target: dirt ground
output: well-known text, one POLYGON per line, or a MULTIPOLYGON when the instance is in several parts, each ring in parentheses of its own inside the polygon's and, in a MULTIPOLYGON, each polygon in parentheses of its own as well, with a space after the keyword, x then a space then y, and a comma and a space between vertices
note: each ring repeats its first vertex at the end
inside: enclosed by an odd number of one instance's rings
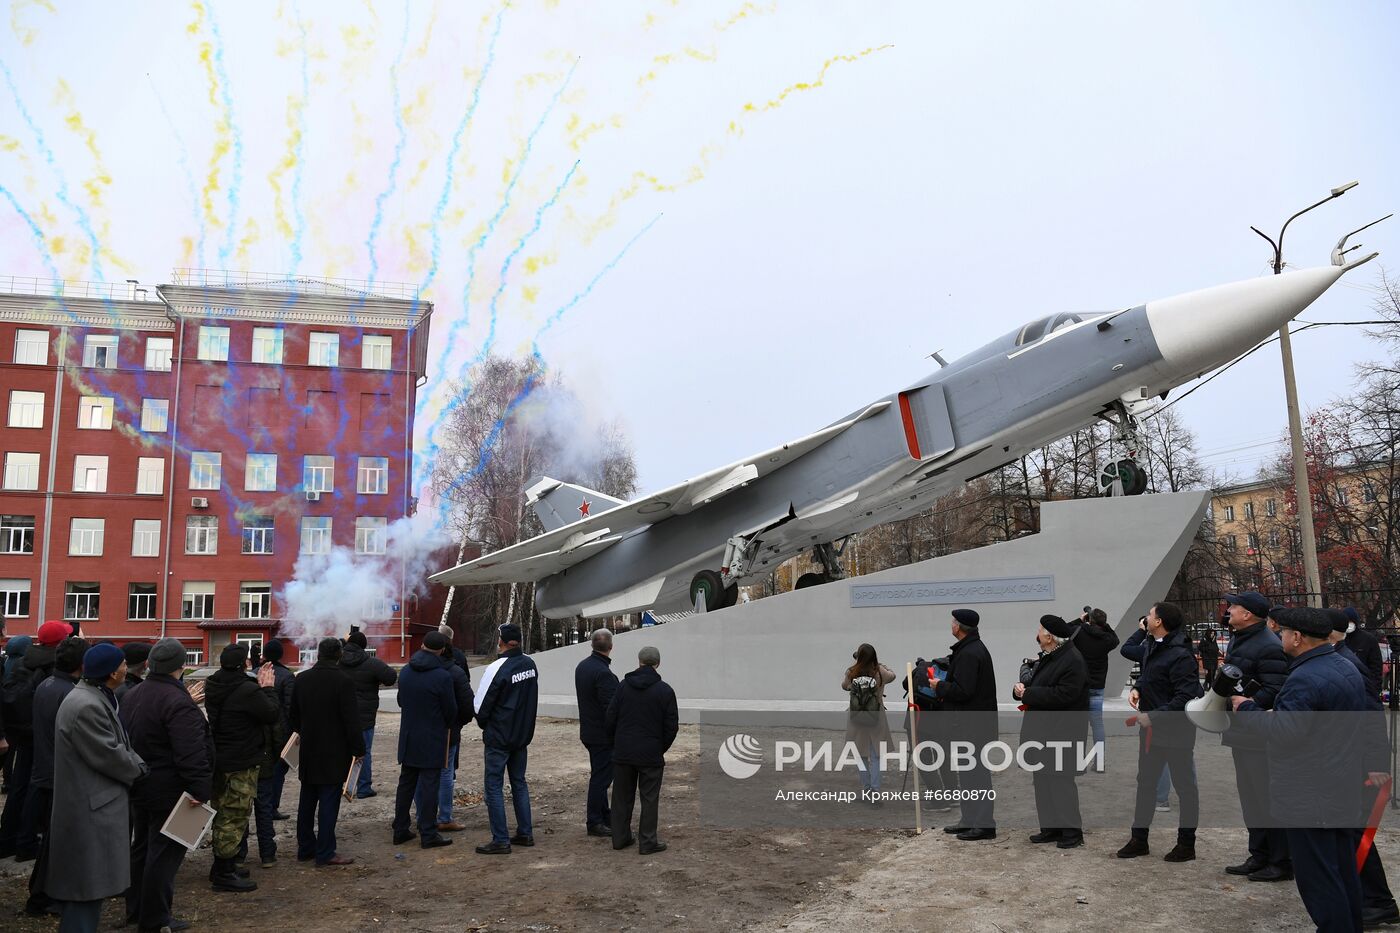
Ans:
MULTIPOLYGON (((326 869, 295 861, 294 823, 278 822, 281 861, 269 870, 251 867, 260 890, 247 894, 215 894, 206 881, 211 856, 207 848, 188 857, 177 880, 176 913, 203 931, 294 930, 511 931, 920 929, 1027 931, 1150 929, 1311 930, 1292 884, 1255 884, 1223 874, 1222 867, 1244 853, 1239 830, 1202 830, 1196 862, 1169 866, 1158 855, 1124 862, 1112 857, 1127 833, 1089 833, 1086 847, 1068 852, 1026 843, 1023 831, 1004 831, 996 841, 963 844, 940 832, 771 830, 758 833, 702 827, 694 784, 698 766, 698 731, 685 725, 668 762, 662 794, 660 834, 669 851, 641 857, 635 848, 619 851, 583 830, 588 760, 573 721, 541 719, 531 749, 529 770, 537 846, 502 857, 477 856, 472 847, 490 838, 481 801, 480 736, 469 726, 459 770, 457 819, 469 827, 447 848, 392 847, 390 837, 397 716, 381 715, 375 744, 377 797, 344 805, 338 831, 340 852, 358 859, 352 867, 326 869)), ((57 922, 19 916, 29 865, 0 860, 0 929, 17 933, 54 930, 57 922)), ((104 929, 119 927, 123 913, 114 900, 104 916, 104 929)), ((298 789, 290 775, 282 809, 293 812, 298 789)), ((1397 833, 1383 829, 1380 841, 1384 854, 1396 851, 1397 833)))

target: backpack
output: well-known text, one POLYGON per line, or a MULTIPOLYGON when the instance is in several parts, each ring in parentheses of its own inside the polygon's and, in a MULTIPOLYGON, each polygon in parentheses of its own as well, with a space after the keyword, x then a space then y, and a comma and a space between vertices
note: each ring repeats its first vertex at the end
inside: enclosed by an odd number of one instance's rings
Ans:
POLYGON ((853 679, 850 688, 849 711, 877 712, 882 709, 881 686, 877 677, 867 676, 861 676, 853 679))
MULTIPOLYGON (((922 711, 933 711, 941 708, 942 704, 937 698, 929 675, 930 667, 936 666, 932 663, 921 658, 915 662, 913 673, 913 702, 916 708, 922 711)), ((908 693, 908 683, 905 688, 908 693)))

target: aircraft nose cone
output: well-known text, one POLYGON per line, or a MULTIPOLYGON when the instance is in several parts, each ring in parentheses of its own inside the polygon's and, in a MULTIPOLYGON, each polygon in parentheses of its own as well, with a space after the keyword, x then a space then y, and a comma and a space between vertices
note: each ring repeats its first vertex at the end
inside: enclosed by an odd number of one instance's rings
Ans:
POLYGON ((1274 333, 1308 307, 1347 270, 1342 266, 1324 266, 1222 285, 1147 303, 1147 319, 1166 366, 1190 379, 1226 363, 1274 333))

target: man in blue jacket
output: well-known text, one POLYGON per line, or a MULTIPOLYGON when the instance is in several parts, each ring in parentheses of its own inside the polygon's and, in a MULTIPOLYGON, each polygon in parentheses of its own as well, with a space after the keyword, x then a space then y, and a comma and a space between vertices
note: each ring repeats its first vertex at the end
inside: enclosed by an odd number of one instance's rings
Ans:
POLYGON ((605 715, 618 687, 618 679, 610 668, 613 637, 609 629, 597 629, 591 637, 592 653, 576 666, 575 677, 580 733, 580 739, 589 753, 590 775, 586 807, 586 827, 588 835, 611 838, 611 813, 608 802, 608 792, 613 779, 613 752, 611 739, 604 728, 605 715))
POLYGON ((643 647, 638 656, 639 668, 627 675, 613 697, 606 714, 605 730, 612 744, 615 781, 613 790, 612 829, 613 849, 622 849, 632 845, 631 820, 635 796, 640 787, 641 809, 638 830, 640 855, 662 852, 668 847, 657 839, 659 796, 664 770, 664 755, 673 743, 678 731, 678 708, 674 690, 657 674, 661 653, 654 647, 643 647))
POLYGON ((399 675, 398 704, 401 712, 398 757, 401 768, 396 795, 393 825, 393 843, 399 846, 415 837, 409 827, 409 801, 416 802, 420 844, 424 849, 450 845, 452 841, 442 836, 437 827, 437 796, 442 769, 448 753, 449 738, 459 713, 451 676, 441 663, 441 653, 448 643, 444 634, 434 631, 425 634, 422 645, 399 675))
POLYGON ((527 752, 534 733, 538 696, 537 670, 534 661, 521 650, 521 632, 518 626, 507 623, 500 626, 498 638, 498 658, 483 673, 479 692, 475 698, 477 723, 482 730, 485 762, 484 793, 492 834, 492 842, 475 847, 478 854, 510 854, 513 845, 534 846, 528 785, 526 781, 527 752), (517 830, 514 836, 508 836, 503 791, 504 772, 509 774, 517 830))

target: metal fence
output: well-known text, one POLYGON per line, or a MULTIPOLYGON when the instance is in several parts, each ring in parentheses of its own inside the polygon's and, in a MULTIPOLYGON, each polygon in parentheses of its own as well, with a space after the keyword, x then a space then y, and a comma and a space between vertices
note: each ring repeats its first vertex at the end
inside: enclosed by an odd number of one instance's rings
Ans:
POLYGON ((338 297, 377 297, 412 301, 419 298, 419 287, 414 284, 326 277, 289 277, 285 274, 209 269, 177 268, 172 270, 173 284, 186 287, 221 289, 241 289, 323 295, 338 297))

